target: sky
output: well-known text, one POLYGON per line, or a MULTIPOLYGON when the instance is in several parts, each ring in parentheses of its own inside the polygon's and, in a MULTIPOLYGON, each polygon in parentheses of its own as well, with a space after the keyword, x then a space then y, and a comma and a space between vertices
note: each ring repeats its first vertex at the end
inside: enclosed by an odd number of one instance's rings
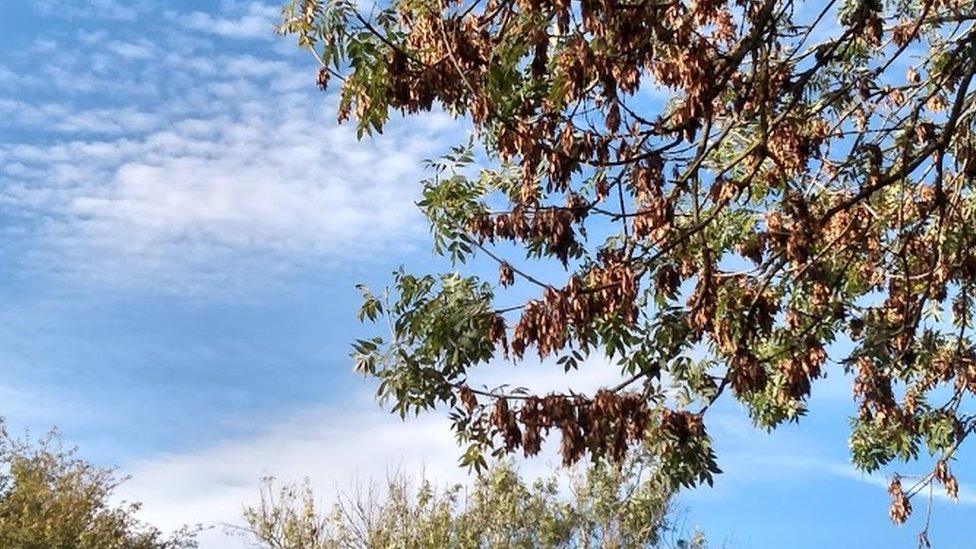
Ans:
MULTIPOLYGON (((431 258, 426 226, 415 206, 425 159, 437 157, 467 136, 464 124, 442 113, 392 121, 383 135, 357 142, 354 128, 335 123, 336 97, 316 89, 314 61, 272 30, 279 12, 276 2, 162 0, 1 0, 0 5, 0 412, 12 432, 39 434, 56 425, 84 457, 131 476, 119 496, 144 502, 142 517, 168 530, 187 523, 239 524, 241 507, 256 500, 261 476, 272 475, 285 482, 308 477, 322 501, 359 480, 380 479, 395 468, 448 483, 465 480, 447 422, 436 413, 405 421, 384 412, 371 397, 375 387, 352 372, 349 342, 369 332, 355 321, 358 282, 381 288, 398 265, 430 270, 445 267, 431 258)), ((814 390, 810 418, 768 434, 755 430, 740 407, 727 402, 714 409, 708 424, 724 472, 713 487, 681 493, 679 505, 713 542, 734 547, 915 547, 923 512, 900 528, 889 523, 884 477, 857 474, 848 462, 847 421, 853 409, 848 378, 834 369, 814 390)), ((961 547, 971 540, 966 519, 976 516, 976 467, 965 466, 973 451, 964 450, 957 468, 962 484, 961 502, 953 504, 936 494, 930 537, 936 547, 961 547)), ((515 374, 533 389, 594 388, 617 378, 611 366, 594 360, 569 381, 551 364, 524 365, 515 374)), ((202 534, 202 547, 240 548, 246 543, 215 528, 202 534)), ((496 363, 482 373, 485 383, 510 379, 513 368, 496 363)), ((527 474, 540 474, 555 462, 551 454, 521 465, 527 474)))

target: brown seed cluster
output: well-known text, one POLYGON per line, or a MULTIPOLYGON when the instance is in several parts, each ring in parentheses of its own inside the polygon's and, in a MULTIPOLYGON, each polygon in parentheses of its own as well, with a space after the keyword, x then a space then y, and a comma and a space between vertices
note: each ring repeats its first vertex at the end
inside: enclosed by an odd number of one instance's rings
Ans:
MULTIPOLYGON (((515 326, 511 346, 515 357, 522 358, 527 347, 535 346, 541 359, 564 349, 570 343, 573 333, 586 334, 597 319, 617 319, 626 324, 632 323, 636 316, 635 302, 637 291, 637 277, 630 267, 623 263, 612 263, 605 267, 595 267, 584 277, 574 276, 565 287, 560 289, 548 288, 544 290, 542 299, 530 301, 524 308, 521 317, 515 326)), ((576 341, 584 351, 588 350, 589 340, 583 336, 576 341)))
POLYGON ((895 398, 891 379, 881 368, 877 368, 869 358, 861 357, 856 361, 855 378, 853 389, 853 394, 859 402, 859 414, 862 418, 871 419, 877 418, 883 423, 893 419, 901 417, 895 398))
POLYGON ((940 459, 937 464, 934 473, 934 478, 941 484, 942 484, 948 496, 955 501, 958 500, 959 486, 956 478, 949 469, 946 459, 940 459))
MULTIPOLYGON (((622 461, 631 445, 642 440, 650 424, 650 413, 647 403, 640 394, 627 392, 621 393, 601 389, 591 398, 553 394, 543 397, 527 397, 517 409, 512 409, 508 398, 500 397, 495 399, 490 418, 490 423, 494 433, 501 438, 505 450, 512 453, 520 447, 526 457, 537 454, 541 449, 541 444, 552 430, 558 430, 561 435, 560 451, 565 465, 573 465, 589 451, 593 457, 604 455, 618 462, 622 461)), ((677 437, 701 436, 695 427, 681 422, 680 417, 665 427, 674 430, 677 437)))
POLYGON ((630 171, 631 184, 638 210, 634 213, 633 232, 635 238, 649 238, 651 242, 659 245, 665 243, 673 231, 674 205, 664 194, 664 161, 657 155, 653 155, 639 166, 630 171))
POLYGON ((907 496, 904 492, 901 483, 901 479, 896 475, 889 484, 888 492, 892 499, 891 505, 889 509, 889 515, 892 521, 898 524, 903 524, 912 512, 912 506, 907 496))
POLYGON ((820 342, 810 337, 802 349, 790 357, 779 362, 776 366, 776 370, 783 378, 782 386, 783 390, 781 395, 784 401, 798 401, 810 395, 811 381, 821 376, 822 367, 828 357, 820 342))
POLYGON ((786 120, 775 128, 770 134, 766 142, 766 152, 773 161, 775 176, 784 181, 794 178, 807 170, 809 161, 818 151, 820 146, 826 138, 829 130, 827 122, 819 118, 810 120, 798 118, 786 120))
POLYGON ((581 216, 585 216, 585 209, 576 202, 567 207, 549 207, 528 209, 517 206, 510 212, 493 215, 483 214, 471 219, 468 226, 469 231, 482 241, 493 242, 497 239, 502 240, 529 242, 541 241, 544 245, 547 253, 559 258, 564 264, 568 262, 573 246, 577 244, 576 234, 573 225, 581 220, 581 216))

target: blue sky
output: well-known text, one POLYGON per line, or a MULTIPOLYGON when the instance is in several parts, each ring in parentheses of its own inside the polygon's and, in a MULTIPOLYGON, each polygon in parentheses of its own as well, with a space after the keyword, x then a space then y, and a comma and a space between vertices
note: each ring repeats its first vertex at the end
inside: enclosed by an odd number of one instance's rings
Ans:
MULTIPOLYGON (((435 415, 404 423, 383 413, 371 399, 372 387, 349 371, 348 342, 363 331, 354 321, 358 281, 381 287, 397 264, 431 269, 425 226, 414 208, 422 159, 437 156, 464 136, 465 129, 443 114, 394 121, 382 137, 357 143, 353 128, 335 126, 335 98, 314 89, 315 66, 291 42, 270 33, 279 9, 275 2, 108 0, 5 0, 0 6, 0 328, 0 411, 14 432, 58 426, 86 457, 134 476, 122 495, 145 501, 145 517, 169 528, 183 523, 235 521, 243 502, 252 501, 264 473, 292 480, 308 475, 323 499, 355 478, 380 478, 393 466, 447 480, 462 480, 447 425, 435 415)), ((901 529, 889 524, 884 479, 859 476, 848 464, 846 434, 851 391, 840 371, 815 387, 810 419, 768 435, 756 432, 736 404, 720 405, 710 423, 725 473, 714 487, 682 495, 690 523, 698 524, 713 540, 739 547, 914 546, 922 513, 901 529)), ((963 500, 954 506, 936 497, 932 538, 938 548, 968 544, 967 520, 976 510, 966 452, 957 468, 963 482, 963 500)), ((540 389, 567 384, 550 364, 521 367, 523 383, 540 389)), ((592 388, 615 377, 611 367, 595 361, 573 382, 592 388)), ((240 547, 242 542, 211 531, 203 547, 240 547)), ((543 471, 549 462, 547 458, 523 465, 528 473, 543 471)), ((484 374, 489 382, 512 374, 501 366, 484 374)))

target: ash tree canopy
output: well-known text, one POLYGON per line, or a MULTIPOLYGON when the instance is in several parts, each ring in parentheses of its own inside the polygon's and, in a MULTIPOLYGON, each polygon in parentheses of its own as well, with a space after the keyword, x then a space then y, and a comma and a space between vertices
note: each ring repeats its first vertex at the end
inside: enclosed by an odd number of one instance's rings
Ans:
POLYGON ((486 453, 537 453, 546 436, 559 436, 565 464, 587 457, 622 460, 633 445, 642 444, 656 455, 667 481, 676 486, 710 482, 718 469, 706 430, 706 412, 721 395, 742 401, 756 424, 766 429, 802 417, 812 387, 831 365, 851 373, 857 408, 849 436, 853 462, 870 473, 894 461, 924 459, 932 471, 911 485, 893 477, 891 518, 902 523, 911 512, 911 497, 937 482, 954 497, 959 489, 950 467, 955 451, 976 425, 969 410, 976 387, 973 311, 976 280, 976 148, 972 83, 976 67, 976 9, 969 0, 732 0, 399 0, 371 7, 346 0, 298 0, 285 7, 282 32, 293 35, 322 62, 318 84, 340 88, 339 120, 354 119, 361 135, 381 131, 391 112, 412 114, 439 108, 471 122, 477 146, 460 146, 436 165, 419 203, 430 222, 436 250, 456 263, 458 273, 415 275, 398 272, 388 293, 364 295, 363 317, 388 320, 392 334, 355 343, 358 368, 380 380, 379 394, 401 414, 448 406, 456 433, 470 446, 461 461, 481 467, 486 453), (535 355, 574 369, 592 355, 611 357, 621 370, 621 383, 592 394, 534 394, 469 387, 468 371, 501 356, 517 362, 535 355), (464 275, 464 263, 477 256, 498 262, 498 283, 464 275), (556 265, 566 274, 548 280, 534 274, 556 265))

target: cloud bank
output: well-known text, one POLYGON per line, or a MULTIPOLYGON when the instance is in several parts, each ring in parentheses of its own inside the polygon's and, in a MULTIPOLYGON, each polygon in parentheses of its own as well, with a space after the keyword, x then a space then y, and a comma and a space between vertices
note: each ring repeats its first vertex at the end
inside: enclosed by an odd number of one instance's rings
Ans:
MULTIPOLYGON (((403 253, 423 234, 423 225, 414 207, 422 159, 440 155, 459 130, 445 114, 393 121, 383 137, 357 142, 354 127, 335 125, 336 98, 314 88, 315 67, 290 44, 280 51, 267 47, 278 8, 253 2, 213 13, 168 14, 148 38, 89 30, 35 41, 33 59, 44 59, 40 66, 0 66, 0 83, 20 99, 0 99, 0 114, 11 124, 0 141, 0 212, 8 221, 0 230, 30 252, 14 259, 27 271, 119 286, 150 284, 163 291, 196 292, 274 281, 299 270, 365 260, 380 252, 403 253)), ((57 15, 111 19, 140 16, 138 4, 124 10, 113 2, 91 0, 57 15)))

